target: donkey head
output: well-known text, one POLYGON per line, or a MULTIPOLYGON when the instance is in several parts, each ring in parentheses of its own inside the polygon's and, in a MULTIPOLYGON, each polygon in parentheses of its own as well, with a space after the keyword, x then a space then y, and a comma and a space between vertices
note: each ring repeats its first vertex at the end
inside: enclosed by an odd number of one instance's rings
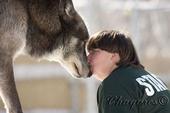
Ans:
POLYGON ((61 43, 63 43, 61 47, 55 51, 57 55, 58 56, 56 60, 58 60, 67 70, 69 72, 74 76, 78 78, 83 77, 83 78, 88 77, 89 71, 89 67, 87 61, 85 49, 86 42, 88 39, 89 35, 86 27, 82 19, 79 15, 74 8, 73 4, 71 0, 60 0, 59 8, 60 16, 60 20, 62 28, 62 39, 61 43))

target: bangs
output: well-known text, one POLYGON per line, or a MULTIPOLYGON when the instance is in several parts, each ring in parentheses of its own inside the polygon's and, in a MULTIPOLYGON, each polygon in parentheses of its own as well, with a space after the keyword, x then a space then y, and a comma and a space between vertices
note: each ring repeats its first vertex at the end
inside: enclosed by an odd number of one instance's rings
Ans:
POLYGON ((96 48, 100 49, 105 50, 109 52, 113 52, 113 44, 114 40, 113 42, 114 38, 113 37, 115 36, 112 36, 116 33, 114 31, 111 35, 110 32, 106 31, 102 31, 102 32, 97 33, 97 36, 96 34, 90 38, 88 42, 87 43, 87 50, 89 51, 94 49, 98 49, 96 48))

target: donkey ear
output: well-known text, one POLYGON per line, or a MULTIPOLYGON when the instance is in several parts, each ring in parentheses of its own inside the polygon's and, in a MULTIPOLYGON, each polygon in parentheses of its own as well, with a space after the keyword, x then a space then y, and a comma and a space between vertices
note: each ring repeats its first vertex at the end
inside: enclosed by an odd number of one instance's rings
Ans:
POLYGON ((73 5, 72 0, 60 0, 59 7, 60 13, 64 20, 67 21, 73 19, 71 18, 75 18, 74 17, 76 13, 76 12, 73 5))

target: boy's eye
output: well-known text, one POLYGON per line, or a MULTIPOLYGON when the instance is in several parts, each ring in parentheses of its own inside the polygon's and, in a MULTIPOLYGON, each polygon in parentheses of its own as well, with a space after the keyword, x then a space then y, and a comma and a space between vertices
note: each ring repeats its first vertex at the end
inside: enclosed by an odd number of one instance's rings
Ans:
POLYGON ((95 53, 100 52, 98 50, 94 50, 93 53, 95 53))
POLYGON ((92 50, 87 54, 95 55, 101 52, 99 51, 101 50, 92 50))
POLYGON ((100 52, 99 50, 94 50, 93 49, 92 54, 96 54, 100 52))

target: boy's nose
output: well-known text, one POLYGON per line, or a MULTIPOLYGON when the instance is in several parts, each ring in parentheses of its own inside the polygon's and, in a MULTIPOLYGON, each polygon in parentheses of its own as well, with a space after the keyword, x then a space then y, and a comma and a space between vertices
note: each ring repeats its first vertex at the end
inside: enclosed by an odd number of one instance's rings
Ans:
POLYGON ((89 53, 87 57, 88 63, 90 63, 91 59, 91 54, 89 53))

